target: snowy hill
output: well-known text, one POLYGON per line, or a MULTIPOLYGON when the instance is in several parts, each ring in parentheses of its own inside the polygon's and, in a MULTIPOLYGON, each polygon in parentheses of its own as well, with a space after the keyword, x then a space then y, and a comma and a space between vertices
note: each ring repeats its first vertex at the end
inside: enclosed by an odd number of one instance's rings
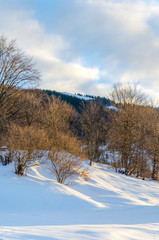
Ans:
POLYGON ((66 186, 58 184, 44 164, 39 167, 32 167, 28 172, 27 176, 20 177, 14 174, 14 166, 11 164, 6 166, 0 166, 0 187, 1 191, 0 206, 0 240, 21 240, 25 239, 30 240, 51 240, 55 239, 68 240, 84 239, 124 240, 137 239, 135 240, 155 239, 159 239, 159 183, 151 181, 144 181, 126 176, 116 173, 107 166, 94 164, 90 169, 91 175, 87 182, 80 178, 76 179, 76 184, 72 186, 66 186))
POLYGON ((81 95, 68 93, 66 92, 62 92, 60 93, 68 96, 69 96, 78 98, 82 100, 88 101, 89 100, 93 100, 94 98, 81 95))
POLYGON ((105 106, 111 106, 111 101, 108 99, 104 97, 94 96, 87 96, 89 95, 84 96, 81 94, 75 94, 63 92, 57 92, 53 90, 54 91, 48 90, 43 90, 43 93, 45 93, 50 96, 54 95, 54 96, 62 98, 60 99, 64 101, 65 101, 69 104, 73 106, 78 112, 81 112, 81 108, 84 101, 86 103, 93 100, 94 101, 98 103, 100 103, 104 105, 105 106))

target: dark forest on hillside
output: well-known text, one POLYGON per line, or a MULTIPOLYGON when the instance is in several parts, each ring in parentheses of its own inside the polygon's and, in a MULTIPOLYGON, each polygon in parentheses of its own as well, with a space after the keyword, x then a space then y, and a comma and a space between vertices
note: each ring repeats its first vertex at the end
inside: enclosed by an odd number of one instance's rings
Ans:
MULTIPOLYGON (((81 112, 81 107, 82 109, 83 103, 87 104, 86 103, 88 100, 85 100, 78 98, 78 95, 83 96, 82 94, 77 94, 77 98, 76 96, 72 96, 58 92, 53 90, 54 91, 48 90, 43 90, 43 92, 48 94, 49 96, 54 95, 61 98, 61 100, 65 101, 69 104, 73 106, 78 112, 81 112)), ((88 95, 84 95, 84 97, 89 97, 93 99, 94 100, 89 100, 90 101, 94 101, 101 104, 105 106, 109 106, 111 105, 111 101, 108 99, 104 97, 88 95)))

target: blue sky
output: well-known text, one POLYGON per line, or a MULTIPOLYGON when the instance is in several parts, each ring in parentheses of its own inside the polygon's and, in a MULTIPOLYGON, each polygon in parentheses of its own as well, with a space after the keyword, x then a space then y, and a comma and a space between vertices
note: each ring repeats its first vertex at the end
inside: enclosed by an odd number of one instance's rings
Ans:
POLYGON ((4 1, 0 0, 0 33, 4 35, 9 39, 16 39, 19 47, 34 59, 41 73, 42 79, 39 87, 42 88, 75 93, 79 92, 85 94, 89 94, 106 96, 115 82, 138 82, 141 89, 146 93, 154 97, 158 97, 159 87, 159 1, 133 0, 48 0, 8 0, 4 1))

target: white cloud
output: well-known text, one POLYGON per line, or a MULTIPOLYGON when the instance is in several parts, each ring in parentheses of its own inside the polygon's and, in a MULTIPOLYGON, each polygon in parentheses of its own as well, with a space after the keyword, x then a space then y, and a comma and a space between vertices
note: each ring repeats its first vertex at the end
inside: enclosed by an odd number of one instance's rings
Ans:
POLYGON ((89 85, 93 83, 94 81, 99 79, 99 70, 96 68, 87 68, 78 63, 68 62, 70 63, 65 63, 59 60, 52 59, 51 61, 47 62, 42 62, 43 66, 47 65, 46 66, 47 71, 45 71, 45 78, 48 80, 45 82, 43 82, 42 87, 45 88, 51 88, 51 86, 56 86, 56 90, 61 91, 70 91, 74 93, 79 91, 84 93, 83 85, 89 85))
POLYGON ((44 29, 44 28, 33 16, 33 12, 19 11, 6 11, 4 12, 2 8, 0 11, 0 32, 5 35, 9 39, 16 39, 18 44, 28 55, 33 56, 34 61, 36 62, 42 74, 42 81, 40 87, 42 88, 51 89, 74 92, 78 92, 82 91, 82 84, 88 84, 95 80, 98 80, 99 76, 99 68, 92 68, 83 66, 79 61, 79 59, 74 59, 70 62, 65 62, 62 58, 63 52, 67 51, 71 51, 69 45, 60 35, 54 34, 47 34, 44 29))
POLYGON ((56 29, 56 33, 48 34, 45 29, 46 25, 42 25, 43 19, 39 24, 33 11, 25 10, 7 10, 1 7, 0 12, 0 32, 5 34, 10 39, 16 38, 19 46, 30 55, 32 55, 38 65, 43 77, 41 87, 64 91, 77 92, 81 92, 91 94, 99 94, 103 95, 116 81, 139 81, 144 90, 156 96, 159 90, 159 8, 159 1, 135 0, 69 0, 65 6, 67 9, 56 14, 56 22, 52 22, 52 29, 56 29))
POLYGON ((87 2, 90 8, 94 9, 96 12, 95 18, 104 20, 100 22, 102 26, 98 32, 98 36, 103 37, 103 46, 108 53, 105 58, 106 60, 108 75, 113 75, 112 81, 139 81, 145 91, 150 93, 154 96, 157 96, 159 89, 159 15, 159 1, 139 1, 125 0, 121 1, 105 0, 88 0, 87 2), (104 37, 102 36, 104 31, 104 37), (108 48, 106 45, 107 42, 108 48))

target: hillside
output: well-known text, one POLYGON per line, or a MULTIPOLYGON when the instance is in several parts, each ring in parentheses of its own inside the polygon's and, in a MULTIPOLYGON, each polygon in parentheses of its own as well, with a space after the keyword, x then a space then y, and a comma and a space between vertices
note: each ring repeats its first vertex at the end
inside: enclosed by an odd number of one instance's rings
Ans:
POLYGON ((20 177, 14 174, 14 166, 12 164, 5 166, 0 166, 1 201, 0 202, 0 240, 21 240, 25 239, 30 240, 48 240, 59 239, 63 240, 74 239, 88 239, 127 240, 134 239, 138 240, 153 239, 159 239, 159 219, 158 215, 159 205, 159 186, 158 182, 148 181, 144 181, 116 173, 106 165, 93 165, 90 169, 91 175, 87 182, 80 178, 76 179, 76 184, 72 186, 66 186, 58 184, 50 173, 45 164, 43 164, 39 167, 32 167, 28 172, 27 176, 20 177))
POLYGON ((59 92, 48 90, 43 90, 43 92, 49 95, 49 96, 54 95, 57 97, 60 97, 62 100, 67 102, 67 103, 72 105, 76 110, 80 112, 82 105, 83 101, 85 103, 88 101, 94 101, 99 102, 106 106, 110 106, 111 105, 111 101, 108 99, 104 97, 94 96, 78 94, 72 94, 63 92, 59 92))

